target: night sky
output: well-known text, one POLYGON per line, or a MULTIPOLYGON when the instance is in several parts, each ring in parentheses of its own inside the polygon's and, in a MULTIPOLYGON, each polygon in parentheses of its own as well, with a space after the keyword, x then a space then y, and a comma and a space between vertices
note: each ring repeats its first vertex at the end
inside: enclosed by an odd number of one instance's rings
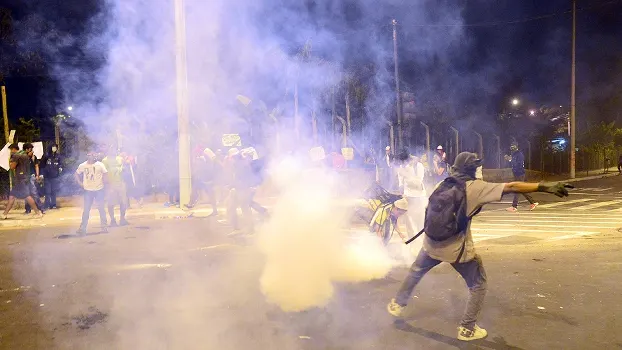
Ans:
MULTIPOLYGON (((571 18, 572 1, 568 0, 526 1, 504 0, 444 0, 416 2, 424 4, 425 15, 409 13, 409 1, 388 1, 380 15, 370 16, 375 6, 385 6, 381 1, 372 6, 350 1, 305 1, 301 8, 306 10, 305 18, 338 35, 346 28, 361 33, 369 32, 383 52, 392 54, 390 18, 398 19, 400 67, 405 89, 418 94, 418 104, 443 104, 442 109, 447 113, 462 117, 485 114, 494 115, 504 108, 511 97, 517 96, 530 108, 545 105, 569 105, 570 96, 571 18), (442 18, 447 8, 454 8, 461 18, 442 18), (325 10, 317 10, 328 3, 335 15, 327 16, 325 10), (442 42, 448 35, 461 38, 458 42, 442 42)), ((622 119, 622 6, 622 1, 577 0, 577 92, 578 117, 594 121, 622 119)), ((71 38, 71 44, 52 54, 48 48, 42 55, 45 62, 51 65, 60 63, 95 71, 103 64, 103 57, 85 49, 88 42, 83 34, 90 22, 99 15, 104 7, 100 0, 3 0, 0 6, 11 9, 21 49, 37 51, 40 40, 35 39, 41 30, 49 32, 50 27, 31 28, 30 16, 37 15, 53 24, 56 40, 71 38)), ((9 113, 12 119, 22 116, 46 117, 65 106, 61 93, 56 84, 59 72, 44 71, 33 73, 11 73, 5 79, 9 94, 9 113)), ((377 60, 376 51, 369 48, 370 42, 345 41, 339 56, 345 67, 377 60)), ((284 42, 296 40, 291 28, 280 32, 284 42)), ((1 45, 3 62, 16 53, 1 45)), ((385 55, 387 70, 391 69, 392 57, 385 55)), ((331 53, 319 52, 330 60, 331 53)), ((85 82, 86 90, 91 82, 85 82)), ((267 30, 278 29, 267 26, 267 30)))

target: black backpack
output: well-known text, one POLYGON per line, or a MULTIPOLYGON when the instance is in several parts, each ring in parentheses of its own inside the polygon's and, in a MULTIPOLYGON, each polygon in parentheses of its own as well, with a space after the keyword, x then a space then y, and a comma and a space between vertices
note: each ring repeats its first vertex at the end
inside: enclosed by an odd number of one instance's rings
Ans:
POLYGON ((434 191, 429 198, 429 202, 425 214, 425 221, 423 230, 405 243, 408 244, 425 232, 428 237, 435 241, 444 241, 465 231, 471 218, 478 214, 481 209, 481 207, 468 217, 466 211, 466 183, 458 178, 452 177, 448 177, 441 182, 434 191))

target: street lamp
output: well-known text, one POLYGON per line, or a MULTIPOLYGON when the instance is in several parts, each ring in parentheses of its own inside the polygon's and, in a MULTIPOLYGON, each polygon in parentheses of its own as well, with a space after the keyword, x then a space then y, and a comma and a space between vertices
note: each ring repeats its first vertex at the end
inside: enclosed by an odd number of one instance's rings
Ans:
POLYGON ((73 110, 73 106, 71 106, 67 107, 68 112, 69 111, 72 111, 73 110))
POLYGON ((530 110, 530 115, 533 116, 535 115, 535 110, 530 110))
POLYGON ((517 98, 513 98, 511 102, 513 106, 517 106, 520 102, 517 98))

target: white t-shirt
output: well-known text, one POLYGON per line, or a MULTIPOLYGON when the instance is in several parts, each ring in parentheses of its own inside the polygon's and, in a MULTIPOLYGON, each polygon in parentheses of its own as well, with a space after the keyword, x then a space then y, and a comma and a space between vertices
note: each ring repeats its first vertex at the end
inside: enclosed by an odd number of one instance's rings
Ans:
POLYGON ((398 178, 400 186, 403 186, 404 192, 404 197, 426 197, 426 193, 425 188, 423 182, 425 173, 425 169, 422 163, 417 162, 414 164, 410 163, 401 167, 397 170, 398 174, 398 178))
POLYGON ((102 190, 104 187, 103 175, 107 173, 107 170, 104 164, 98 161, 90 165, 88 162, 81 163, 78 167, 76 171, 77 175, 83 175, 83 186, 85 190, 90 191, 95 191, 102 190))

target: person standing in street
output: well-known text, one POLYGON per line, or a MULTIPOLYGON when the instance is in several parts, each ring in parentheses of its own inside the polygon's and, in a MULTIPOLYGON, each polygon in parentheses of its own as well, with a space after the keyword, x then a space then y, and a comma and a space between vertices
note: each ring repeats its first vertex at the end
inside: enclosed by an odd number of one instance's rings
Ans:
POLYGON ((106 157, 101 161, 108 173, 108 185, 106 191, 106 199, 111 226, 117 226, 117 222, 114 215, 114 208, 117 203, 120 208, 120 217, 119 224, 122 226, 130 225, 126 219, 127 202, 126 184, 123 180, 122 175, 124 167, 124 158, 117 154, 115 147, 110 147, 106 157))
POLYGON ((375 162, 376 166, 376 182, 380 185, 387 190, 392 190, 394 186, 393 170, 393 157, 391 154, 391 146, 386 146, 385 150, 385 154, 383 155, 375 162))
POLYGON ((84 204, 81 224, 76 234, 85 235, 90 215, 91 208, 94 202, 99 212, 101 227, 103 233, 107 233, 107 221, 105 209, 105 185, 108 181, 107 170, 103 163, 96 160, 97 155, 94 151, 87 154, 87 161, 79 165, 74 175, 75 180, 84 189, 84 204))
MULTIPOLYGON (((34 146, 30 143, 25 143, 22 147, 24 153, 28 156, 30 164, 29 169, 30 169, 29 188, 29 192, 35 203, 37 208, 43 213, 44 212, 43 205, 40 199, 38 185, 42 179, 40 176, 39 160, 34 154, 34 146)), ((25 214, 31 214, 32 208, 28 202, 26 202, 25 207, 25 214)))
POLYGON ((481 180, 481 161, 475 153, 463 152, 457 156, 451 171, 451 177, 440 184, 430 197, 425 220, 425 235, 422 247, 406 278, 395 296, 387 306, 387 312, 396 317, 401 317, 414 289, 427 272, 443 262, 449 263, 464 279, 469 290, 469 296, 466 308, 459 326, 457 338, 463 341, 470 341, 485 338, 488 332, 477 324, 487 290, 487 277, 481 258, 475 251, 471 228, 471 220, 481 209, 483 205, 500 200, 504 193, 523 193, 540 192, 553 194, 559 197, 568 196, 568 189, 573 187, 563 183, 527 183, 523 182, 501 183, 491 183, 481 180))
POLYGON ((425 170, 424 165, 420 162, 420 158, 416 156, 411 156, 406 150, 397 156, 397 160, 400 164, 397 170, 400 187, 403 189, 403 196, 406 200, 408 204, 407 217, 407 232, 410 238, 420 230, 423 229, 427 199, 424 183, 425 170))
POLYGON ((10 190, 8 203, 2 215, 2 219, 4 220, 8 218, 8 214, 13 207, 16 199, 25 199, 27 204, 34 208, 36 218, 42 218, 42 213, 38 208, 31 194, 30 185, 31 178, 30 171, 30 159, 26 153, 20 152, 18 144, 15 143, 8 146, 11 154, 9 164, 10 172, 10 176, 12 176, 12 186, 10 190))
POLYGON ((433 172, 434 170, 433 176, 435 185, 445 179, 448 175, 446 154, 442 146, 439 145, 433 157, 433 172))
POLYGON ((42 171, 42 175, 44 180, 45 202, 45 208, 48 209, 58 209, 56 198, 60 187, 60 176, 62 172, 62 163, 61 158, 58 153, 58 147, 55 143, 51 147, 49 152, 41 159, 42 171))
MULTIPOLYGON (((519 150, 518 145, 514 143, 511 146, 512 155, 504 157, 511 163, 512 172, 513 172, 514 181, 524 181, 526 173, 525 168, 524 161, 524 157, 523 153, 519 150)), ((507 211, 512 212, 517 212, 518 210, 519 193, 515 193, 513 197, 512 207, 508 208, 507 211)), ((523 193, 521 194, 527 199, 530 204, 529 210, 533 210, 540 204, 534 201, 532 197, 529 194, 523 193)))

